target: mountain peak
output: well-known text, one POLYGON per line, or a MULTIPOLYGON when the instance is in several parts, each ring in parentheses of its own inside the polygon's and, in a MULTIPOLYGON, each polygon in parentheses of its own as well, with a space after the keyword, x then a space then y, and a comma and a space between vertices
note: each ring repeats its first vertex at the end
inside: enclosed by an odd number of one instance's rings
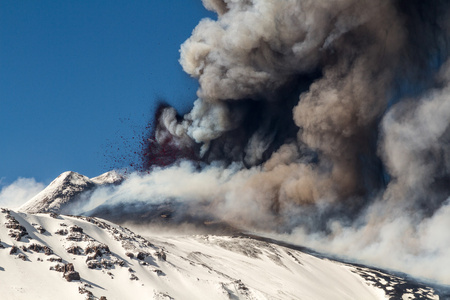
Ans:
POLYGON ((118 173, 117 171, 113 170, 102 174, 99 176, 91 178, 91 181, 98 185, 109 184, 117 184, 123 181, 124 180, 124 176, 118 173))
POLYGON ((72 171, 67 171, 59 175, 55 180, 54 180, 42 191, 19 208, 19 211, 29 213, 56 212, 60 211, 73 199, 80 195, 82 192, 90 190, 95 187, 95 183, 85 176, 72 171))
POLYGON ((89 178, 76 172, 72 171, 67 171, 62 173, 56 178, 56 179, 51 182, 49 186, 54 185, 59 185, 62 183, 74 185, 84 185, 89 182, 92 182, 89 178))
POLYGON ((110 171, 91 179, 74 171, 67 171, 62 173, 55 179, 42 191, 19 208, 19 211, 29 213, 36 213, 53 212, 58 213, 63 212, 66 207, 70 205, 74 205, 79 200, 82 193, 91 191, 97 187, 100 186, 112 184, 118 184, 125 178, 116 171, 110 171))

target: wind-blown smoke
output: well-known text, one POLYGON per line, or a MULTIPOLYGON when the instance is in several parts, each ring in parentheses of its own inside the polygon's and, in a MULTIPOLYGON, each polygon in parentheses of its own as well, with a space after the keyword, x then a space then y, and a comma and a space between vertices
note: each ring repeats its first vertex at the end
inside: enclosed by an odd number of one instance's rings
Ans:
POLYGON ((450 63, 445 63, 449 53, 450 5, 447 1, 393 0, 341 0, 327 1, 305 0, 203 0, 205 7, 218 13, 217 20, 203 19, 180 49, 182 68, 201 83, 193 109, 183 117, 178 116, 173 108, 161 108, 157 115, 155 131, 146 148, 146 164, 151 170, 149 175, 132 175, 124 184, 109 191, 99 190, 92 197, 92 203, 159 202, 174 198, 187 204, 189 213, 201 211, 242 228, 289 234, 291 238, 320 249, 384 266, 411 272, 415 275, 450 283, 450 271, 433 272, 422 267, 437 268, 440 263, 450 262, 450 237, 445 231, 449 220, 450 171, 450 63), (168 152, 173 159, 159 161, 168 152))

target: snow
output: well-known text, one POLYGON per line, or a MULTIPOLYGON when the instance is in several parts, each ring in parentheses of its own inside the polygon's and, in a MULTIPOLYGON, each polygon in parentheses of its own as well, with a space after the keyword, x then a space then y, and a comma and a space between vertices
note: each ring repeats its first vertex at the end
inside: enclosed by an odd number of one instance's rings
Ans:
POLYGON ((5 227, 11 219, 6 212, 0 213, 0 240, 5 249, 0 249, 0 299, 60 299, 62 294, 67 299, 83 299, 87 294, 80 294, 78 289, 89 291, 98 298, 105 296, 109 299, 291 299, 386 299, 384 291, 369 284, 348 265, 317 257, 277 245, 244 237, 200 235, 190 236, 162 236, 156 231, 154 236, 144 238, 127 229, 109 222, 92 218, 73 217, 44 214, 31 215, 12 211, 8 214, 24 227, 28 234, 17 241, 8 235, 9 229, 5 227), (47 261, 51 258, 61 258, 61 264, 72 263, 76 272, 80 274, 82 280, 69 282, 62 277, 63 273, 51 270, 58 262, 47 261), (103 256, 91 260, 99 263, 104 262, 107 267, 89 268, 87 260, 93 253, 86 253, 87 246, 106 245, 110 251, 103 251, 103 256), (29 250, 23 251, 22 246, 28 247, 33 243, 49 247, 54 253, 50 255, 29 250), (77 255, 66 251, 72 246, 79 247, 81 253, 77 255), (18 253, 10 255, 12 245, 19 247, 18 253), (166 261, 157 257, 161 250, 166 256, 166 261), (137 259, 138 252, 147 253, 145 258, 137 259), (60 230, 66 229, 67 235, 55 234, 60 230), (19 258, 20 253, 26 256, 26 261, 19 258), (45 232, 39 233, 39 226, 45 228, 45 232))
POLYGON ((124 177, 116 171, 114 170, 112 170, 101 175, 93 178, 91 178, 91 181, 98 185, 111 184, 115 184, 120 182, 124 180, 124 177))
POLYGON ((63 173, 50 183, 46 188, 24 204, 17 211, 28 213, 53 212, 60 213, 70 206, 72 207, 77 205, 84 199, 81 197, 84 192, 90 192, 100 186, 116 184, 122 181, 125 178, 116 171, 107 172, 91 179, 76 172, 68 171, 63 173))
POLYGON ((414 285, 408 280, 365 267, 347 264, 309 254, 293 248, 244 236, 184 235, 170 235, 161 227, 157 229, 134 227, 135 232, 107 221, 95 218, 67 216, 46 213, 34 214, 19 213, 3 209, 0 213, 0 299, 61 299, 89 299, 98 299, 102 296, 111 299, 286 299, 413 299, 416 295, 428 299, 439 299, 434 290, 423 285, 414 285), (64 273, 52 269, 64 269, 70 262, 82 279, 69 282, 64 277, 64 273), (13 246, 17 246, 17 253, 10 254, 13 246))
POLYGON ((43 190, 19 208, 19 211, 30 213, 47 212, 53 211, 54 212, 60 211, 63 206, 70 201, 73 202, 75 196, 76 196, 82 192, 94 187, 94 183, 86 176, 73 172, 69 171, 61 174, 54 180, 43 190))

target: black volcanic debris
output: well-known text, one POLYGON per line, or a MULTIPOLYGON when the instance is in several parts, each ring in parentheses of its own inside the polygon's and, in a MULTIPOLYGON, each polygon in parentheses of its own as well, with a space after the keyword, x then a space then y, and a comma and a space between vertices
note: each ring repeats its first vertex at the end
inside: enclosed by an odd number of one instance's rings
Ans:
MULTIPOLYGON (((423 96, 434 89, 441 90, 448 84, 448 79, 437 79, 439 69, 444 68, 450 52, 448 17, 450 12, 449 1, 394 0, 313 2, 293 1, 275 3, 270 1, 220 1, 204 0, 204 5, 218 13, 217 19, 199 23, 192 35, 181 47, 181 63, 185 72, 199 81, 198 97, 189 113, 181 117, 172 106, 161 105, 157 111, 142 150, 142 171, 151 173, 158 167, 178 166, 181 161, 189 161, 199 172, 213 166, 239 166, 241 170, 252 169, 266 190, 267 199, 260 201, 270 216, 275 215, 276 225, 261 224, 287 232, 296 226, 327 232, 328 220, 335 218, 349 225, 390 186, 407 176, 408 170, 398 170, 389 151, 385 149, 385 137, 391 135, 396 124, 384 126, 387 114, 399 123, 410 116, 389 113, 395 110, 413 111, 421 105, 423 96), (253 16, 252 25, 242 14, 253 16), (403 110, 398 106, 400 102, 408 103, 403 110)), ((426 193, 414 193, 418 186, 400 187, 408 191, 402 195, 415 195, 412 207, 430 217, 449 196, 449 165, 445 154, 448 150, 445 142, 437 142, 425 149, 411 150, 412 160, 418 159, 428 166, 430 160, 436 161, 427 177, 437 177, 424 191, 434 195, 429 202, 426 193)), ((117 207, 93 213, 119 219, 113 212, 117 207)), ((149 216, 147 220, 155 220, 157 216, 149 216)), ((390 190, 384 197, 391 197, 390 190)))
MULTIPOLYGON (((144 138, 142 145, 142 167, 136 167, 140 171, 147 171, 153 167, 161 167, 168 166, 180 160, 185 159, 193 161, 198 161, 199 157, 197 152, 199 148, 192 142, 185 143, 182 139, 175 137, 166 130, 164 122, 162 121, 163 115, 169 107, 167 104, 160 104, 155 113, 155 123, 147 125, 147 129, 151 131, 144 138)), ((180 120, 183 118, 172 111, 176 119, 180 120)))

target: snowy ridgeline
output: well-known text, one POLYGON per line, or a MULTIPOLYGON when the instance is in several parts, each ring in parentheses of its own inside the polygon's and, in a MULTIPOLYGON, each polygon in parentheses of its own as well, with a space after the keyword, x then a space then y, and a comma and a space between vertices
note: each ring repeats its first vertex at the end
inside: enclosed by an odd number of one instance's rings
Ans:
POLYGON ((113 185, 121 183, 124 179, 124 177, 115 171, 110 171, 93 178, 89 178, 76 172, 68 171, 61 174, 54 180, 43 190, 19 208, 19 211, 29 213, 51 212, 66 213, 78 205, 77 200, 80 201, 80 196, 84 194, 89 195, 96 187, 113 185))
POLYGON ((96 218, 64 216, 52 213, 31 215, 2 209, 0 216, 0 298, 9 300, 34 299, 236 299, 440 299, 433 289, 401 278, 359 266, 355 266, 313 256, 291 248, 246 237, 217 236, 207 235, 162 237, 158 231, 152 237, 144 238, 123 227, 96 218))

